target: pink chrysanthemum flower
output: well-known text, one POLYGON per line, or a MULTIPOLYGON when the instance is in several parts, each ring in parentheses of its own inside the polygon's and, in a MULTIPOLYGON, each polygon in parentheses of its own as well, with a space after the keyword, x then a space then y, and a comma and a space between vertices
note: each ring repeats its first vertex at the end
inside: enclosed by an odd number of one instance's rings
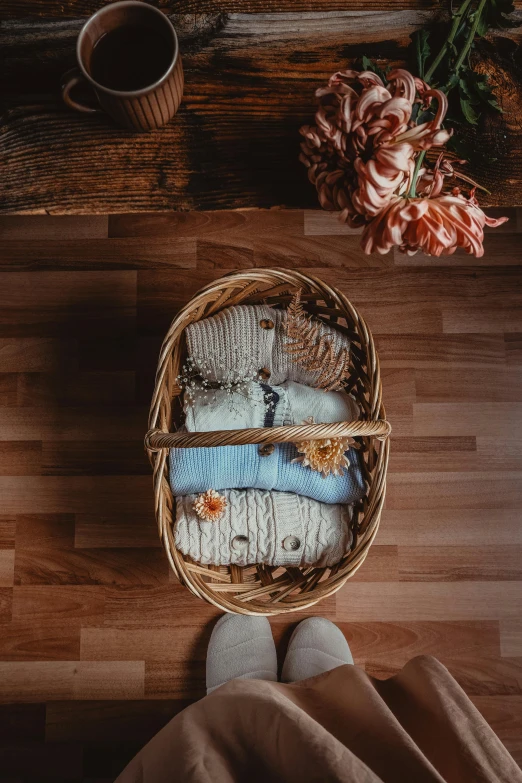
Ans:
POLYGON ((414 171, 416 154, 420 151, 445 144, 451 134, 440 127, 447 109, 447 98, 442 92, 430 89, 426 84, 402 68, 390 72, 386 88, 378 75, 372 72, 345 71, 334 74, 326 87, 316 91, 319 102, 315 127, 303 126, 300 131, 305 140, 301 145, 300 159, 308 168, 309 179, 315 184, 322 208, 341 211, 340 219, 354 226, 363 225, 388 206, 396 194, 407 187, 414 171), (421 101, 424 107, 429 106, 433 98, 437 100, 437 111, 433 120, 416 126, 412 120, 413 106, 421 101))
POLYGON ((495 219, 487 217, 478 204, 472 191, 470 198, 466 198, 457 191, 451 194, 420 198, 409 198, 395 197, 386 208, 366 226, 362 238, 362 247, 365 253, 375 252, 385 254, 396 245, 401 252, 413 255, 420 251, 432 256, 451 255, 459 248, 463 248, 466 252, 480 258, 483 254, 484 226, 496 227, 507 221, 506 217, 495 219))

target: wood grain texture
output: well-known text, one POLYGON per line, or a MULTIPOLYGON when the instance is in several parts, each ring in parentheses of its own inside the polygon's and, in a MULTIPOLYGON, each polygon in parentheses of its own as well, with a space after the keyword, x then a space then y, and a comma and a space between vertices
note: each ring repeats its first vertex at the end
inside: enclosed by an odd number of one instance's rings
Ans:
POLYGON ((75 546, 81 549, 100 548, 132 548, 153 547, 158 548, 162 546, 157 534, 157 529, 153 511, 149 509, 146 513, 129 513, 124 515, 99 513, 99 515, 90 515, 81 513, 75 515, 75 546))
POLYGON ((400 580, 410 582, 427 581, 431 582, 438 581, 448 582, 457 581, 517 581, 522 579, 522 548, 513 545, 492 547, 483 546, 467 547, 414 547, 406 546, 398 548, 398 575, 400 580))
MULTIPOLYGON (((151 0, 151 4, 169 12, 193 13, 198 12, 211 12, 232 13, 238 11, 256 12, 271 11, 287 12, 308 11, 319 9, 324 12, 349 9, 363 9, 374 6, 380 9, 388 7, 414 8, 437 7, 436 0, 427 3, 416 0, 401 0, 397 4, 392 0, 382 0, 365 3, 360 0, 351 0, 347 3, 340 0, 318 0, 313 3, 309 0, 220 0, 216 2, 212 0, 151 0)), ((57 7, 53 0, 6 0, 2 9, 4 17, 23 18, 27 16, 40 15, 46 17, 70 17, 93 14, 101 5, 92 0, 67 0, 57 7)))
POLYGON ((501 654, 507 657, 522 657, 522 620, 517 619, 501 621, 500 626, 500 632, 501 654))
POLYGON ((5 475, 34 475, 41 472, 42 445, 39 441, 23 441, 21 442, 10 442, 0 443, 0 474, 5 475))
POLYGON ((379 532, 379 543, 388 545, 451 546, 498 545, 522 544, 522 528, 519 522, 520 511, 516 509, 497 509, 493 515, 491 509, 455 509, 451 508, 385 510, 383 515, 384 521, 379 532))
POLYGON ((522 368, 502 366, 492 372, 484 372, 483 368, 467 367, 465 373, 459 372, 459 367, 431 368, 424 368, 416 369, 414 375, 414 383, 417 403, 487 403, 522 402, 522 368))
POLYGON ((430 436, 456 436, 481 435, 487 437, 520 438, 522 433, 522 404, 505 402, 493 403, 488 402, 428 403, 421 402, 413 405, 413 422, 415 434, 422 434, 430 436))
POLYGON ((36 623, 56 619, 67 622, 80 623, 87 627, 103 624, 105 603, 105 595, 102 587, 86 586, 40 585, 36 586, 21 586, 13 588, 12 605, 12 616, 14 620, 36 623))
POLYGON ((16 519, 15 515, 10 515, 0 514, 0 549, 5 549, 14 548, 15 541, 16 519))
MULTIPOLYGON (((17 551, 14 572, 14 583, 21 585, 37 584, 82 585, 142 585, 155 586, 168 582, 169 576, 168 565, 158 548, 146 549, 91 549, 86 551, 61 549, 57 548, 48 553, 36 548, 24 549, 20 547, 17 551)), ((8 563, 6 563, 5 580, 9 579, 8 563)), ((2 557, 0 553, 0 585, 2 557)))
MULTIPOLYGON (((39 781, 44 767, 48 779, 70 783, 114 780, 130 757, 177 712, 204 694, 205 652, 218 610, 197 600, 171 576, 154 520, 151 478, 141 445, 161 340, 174 315, 200 287, 239 266, 263 258, 304 269, 338 287, 357 305, 373 332, 381 354, 384 399, 393 430, 387 501, 378 535, 363 566, 339 593, 308 611, 337 621, 350 643, 356 663, 378 678, 391 676, 415 655, 434 654, 446 665, 519 761, 522 713, 521 444, 522 374, 520 368, 522 281, 520 264, 503 264, 502 245, 486 236, 484 263, 473 267, 456 256, 452 265, 420 264, 369 266, 356 249, 357 236, 344 235, 331 215, 316 211, 244 210, 130 215, 58 218, 0 217, 0 252, 11 253, 0 275, 0 501, 0 665, 0 727, 0 778, 39 781), (188 241, 195 249, 192 268, 163 263, 188 241), (32 265, 23 266, 25 239, 32 265), (147 249, 149 243, 166 255, 162 259, 147 249)), ((271 620, 280 659, 301 612, 271 620)), ((513 213, 509 232, 501 236, 520 239, 513 213)))
POLYGON ((82 661, 64 661, 62 662, 0 662, 0 698, 4 701, 14 700, 32 702, 40 700, 84 699, 135 699, 143 696, 144 682, 144 661, 112 662, 82 661))
MULTIPOLYGON (((20 271, 15 272, 11 270, 0 273, 0 336, 6 338, 14 336, 18 338, 56 338, 65 334, 71 337, 96 337, 110 333, 114 337, 133 332, 135 325, 136 272, 130 270, 114 271, 89 271, 82 275, 65 271, 26 272, 20 271)), ((79 241, 78 248, 89 255, 89 244, 79 241)), ((11 242, 2 242, 2 252, 11 242)), ((45 248, 46 242, 38 242, 39 246, 45 248)))
MULTIPOLYGON (((4 213, 105 213, 253 207, 311 207, 317 203, 314 188, 308 183, 304 167, 298 161, 300 126, 313 120, 315 91, 333 72, 350 67, 363 53, 382 62, 403 63, 410 33, 439 16, 441 3, 416 0, 356 0, 347 7, 336 0, 324 0, 312 7, 309 0, 295 0, 291 3, 229 0, 222 7, 209 2, 165 5, 178 31, 186 78, 184 102, 174 120, 159 132, 137 135, 117 129, 106 116, 79 116, 63 106, 59 93, 61 75, 74 64, 74 43, 82 23, 92 10, 91 0, 60 4, 60 19, 49 3, 37 0, 8 0, 0 43, 4 56, 0 87, 3 98, 1 149, 7 159, 0 196, 0 210, 4 213), (32 9, 42 19, 27 18, 32 9)), ((484 65, 497 85, 504 114, 490 117, 481 126, 478 143, 491 148, 494 163, 469 171, 492 191, 483 203, 512 205, 521 199, 522 150, 519 132, 521 91, 520 70, 516 63, 519 32, 504 33, 479 46, 484 65)), ((55 266, 57 249, 51 246, 46 254, 34 246, 25 256, 15 247, 6 256, 21 265, 55 266)), ((171 263, 174 255, 151 247, 137 251, 134 266, 150 262, 160 266, 171 263)), ((233 259, 247 265, 262 265, 275 254, 266 248, 250 251, 238 248, 233 259)), ((110 257, 101 244, 100 259, 117 266, 121 264, 117 243, 110 257)), ((198 251, 215 262, 219 251, 204 239, 198 251)), ((193 266, 193 245, 181 253, 183 265, 193 266)), ((292 264, 293 252, 283 252, 280 264, 292 264)), ((77 264, 95 264, 79 250, 77 264)), ((343 237, 355 247, 357 237, 343 237)))
POLYGON ((0 587, 11 587, 14 582, 14 558, 15 554, 14 549, 0 549, 0 587))
POLYGON ((0 261, 0 270, 61 270, 69 268, 91 270, 129 268, 129 259, 134 259, 131 265, 135 268, 155 268, 170 267, 191 268, 196 266, 196 240, 189 238, 165 240, 161 238, 151 238, 145 243, 126 238, 117 240, 94 239, 82 247, 75 239, 50 240, 44 244, 37 240, 7 240, 2 243, 2 251, 0 261))
POLYGON ((407 620, 412 621, 464 621, 510 619, 518 617, 522 598, 522 585, 519 581, 505 582, 483 582, 479 580, 459 583, 457 590, 451 582, 393 582, 369 584, 353 583, 349 589, 339 593, 337 601, 337 619, 346 622, 368 620, 377 621, 384 616, 391 621, 407 620))
POLYGON ((340 621, 339 625, 347 639, 357 664, 364 665, 366 661, 372 661, 373 665, 379 664, 400 667, 417 655, 431 654, 443 660, 451 656, 455 659, 471 659, 480 657, 499 658, 499 627, 497 621, 471 621, 459 622, 443 621, 435 623, 427 621, 375 622, 368 621, 347 623, 340 621))
POLYGON ((65 619, 61 620, 54 615, 50 618, 38 619, 2 621, 0 625, 0 661, 65 661, 78 660, 80 656, 80 645, 81 621, 76 619, 65 619))
POLYGON ((1 241, 16 240, 30 241, 33 235, 39 240, 46 239, 64 240, 93 239, 106 238, 108 231, 108 216, 102 215, 78 218, 74 216, 24 216, 19 215, 10 217, 4 216, 0 230, 0 237, 1 241))

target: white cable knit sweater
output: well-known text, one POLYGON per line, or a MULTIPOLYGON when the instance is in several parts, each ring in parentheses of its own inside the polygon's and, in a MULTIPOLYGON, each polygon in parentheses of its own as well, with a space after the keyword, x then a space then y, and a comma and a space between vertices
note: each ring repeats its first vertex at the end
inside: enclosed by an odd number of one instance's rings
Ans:
MULTIPOLYGON (((284 341, 283 321, 287 312, 264 305, 239 305, 224 309, 214 316, 188 325, 185 330, 189 356, 198 364, 206 361, 208 380, 227 380, 231 375, 253 379, 261 369, 269 370, 269 377, 263 376, 271 384, 280 384, 287 380, 296 381, 313 387, 322 370, 310 371, 299 367, 283 349, 284 341), (274 328, 263 328, 262 323, 271 322, 274 328)), ((331 334, 335 345, 349 349, 351 342, 341 333, 322 324, 320 334, 331 334)))
POLYGON ((176 546, 182 553, 203 564, 224 565, 234 564, 242 566, 260 563, 276 566, 296 566, 313 565, 324 567, 335 565, 350 547, 352 539, 350 527, 352 506, 320 503, 309 498, 291 493, 249 489, 223 491, 228 503, 224 514, 218 522, 201 521, 192 507, 197 495, 180 496, 176 498, 177 514, 174 533, 176 546))

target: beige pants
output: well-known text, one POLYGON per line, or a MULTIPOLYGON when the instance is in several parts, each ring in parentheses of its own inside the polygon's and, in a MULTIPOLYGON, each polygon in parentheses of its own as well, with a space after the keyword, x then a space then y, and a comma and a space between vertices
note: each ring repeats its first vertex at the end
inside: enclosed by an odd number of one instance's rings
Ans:
POLYGON ((346 665, 294 685, 254 680, 233 680, 185 710, 168 723, 129 764, 115 783, 174 783, 187 781, 221 783, 282 781, 296 783, 340 781, 344 783, 482 783, 522 783, 521 770, 445 667, 433 658, 423 656, 410 661, 398 675, 385 681, 374 680, 357 667, 346 665))

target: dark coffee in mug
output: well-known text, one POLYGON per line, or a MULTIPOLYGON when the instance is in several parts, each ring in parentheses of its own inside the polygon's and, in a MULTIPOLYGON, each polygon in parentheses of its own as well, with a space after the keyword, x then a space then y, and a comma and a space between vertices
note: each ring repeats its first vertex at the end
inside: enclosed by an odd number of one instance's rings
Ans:
POLYGON ((166 124, 177 112, 183 93, 183 71, 176 32, 169 18, 157 8, 141 0, 121 0, 107 3, 85 23, 78 38, 77 47, 78 67, 64 75, 62 93, 65 103, 71 108, 87 114, 94 114, 104 110, 123 126, 136 131, 154 130, 166 124), (98 105, 84 102, 73 94, 76 88, 87 83, 93 88, 98 105))
POLYGON ((91 75, 94 80, 103 86, 113 90, 128 92, 142 89, 154 84, 167 72, 173 56, 173 47, 160 32, 143 26, 126 24, 104 34, 95 44, 91 57, 91 75))

